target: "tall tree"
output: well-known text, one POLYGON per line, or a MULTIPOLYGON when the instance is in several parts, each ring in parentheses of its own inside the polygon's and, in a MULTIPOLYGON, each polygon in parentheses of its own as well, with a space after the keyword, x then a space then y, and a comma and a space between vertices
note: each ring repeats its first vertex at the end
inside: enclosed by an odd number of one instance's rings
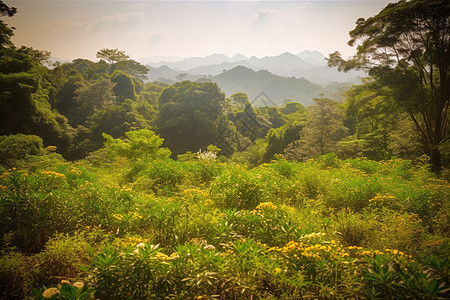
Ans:
POLYGON ((116 97, 113 91, 115 84, 108 79, 104 79, 104 78, 93 82, 85 84, 78 88, 75 92, 75 98, 77 105, 78 113, 77 124, 83 124, 89 116, 100 110, 104 109, 109 106, 116 104, 116 97))
POLYGON ((346 118, 345 123, 350 129, 350 133, 353 134, 353 138, 363 146, 363 155, 368 158, 378 160, 390 158, 391 154, 388 147, 389 138, 388 135, 395 125, 398 113, 397 105, 391 95, 393 90, 387 89, 376 81, 365 79, 361 85, 353 86, 345 93, 347 97, 344 105, 346 118))
POLYGON ((96 57, 104 60, 111 65, 118 62, 125 61, 129 59, 129 56, 124 53, 126 52, 115 49, 111 49, 106 48, 99 50, 96 55, 96 57))
MULTIPOLYGON (((0 49, 11 46, 13 45, 10 39, 13 35, 13 30, 6 25, 1 19, 0 22, 0 49)), ((7 6, 4 2, 0 0, 0 16, 6 16, 11 17, 18 12, 16 8, 7 6)))
POLYGON ((377 15, 366 20, 362 18, 358 19, 355 27, 350 33, 349 46, 357 46, 357 52, 354 57, 345 61, 338 52, 331 54, 328 61, 329 66, 338 66, 340 70, 347 71, 354 68, 366 68, 370 70, 370 74, 385 85, 393 89, 396 102, 407 112, 420 133, 435 172, 439 172, 441 168, 441 157, 440 148, 443 143, 450 138, 449 123, 450 81, 450 2, 446 0, 418 0, 406 1, 402 0, 388 5, 377 15))
POLYGON ((309 158, 313 158, 318 156, 336 151, 338 142, 345 137, 347 130, 343 123, 343 108, 335 101, 324 98, 313 99, 317 103, 309 107, 308 110, 305 127, 304 127, 300 135, 301 136, 300 140, 294 141, 284 152, 288 154, 287 156, 297 160, 301 160, 309 158))
POLYGON ((158 100, 159 104, 159 110, 157 120, 157 124, 159 128, 159 133, 165 140, 164 144, 170 148, 174 154, 178 155, 187 151, 194 152, 201 148, 204 149, 210 144, 217 144, 220 138, 217 128, 217 122, 222 113, 225 100, 225 96, 215 83, 194 83, 187 81, 183 81, 163 90, 158 100))

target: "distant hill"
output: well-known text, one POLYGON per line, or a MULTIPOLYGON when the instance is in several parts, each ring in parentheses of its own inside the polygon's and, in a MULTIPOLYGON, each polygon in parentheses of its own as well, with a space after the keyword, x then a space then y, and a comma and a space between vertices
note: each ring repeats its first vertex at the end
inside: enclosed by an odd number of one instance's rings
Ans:
POLYGON ((244 66, 251 69, 255 70, 259 69, 245 60, 241 60, 243 61, 231 62, 226 62, 219 64, 210 65, 197 67, 187 71, 189 74, 202 75, 202 76, 209 75, 213 76, 221 73, 225 70, 226 71, 230 70, 238 66, 244 66))
POLYGON ((255 71, 249 68, 243 66, 239 66, 210 78, 214 83, 215 81, 228 97, 237 92, 245 92, 254 106, 260 106, 283 105, 284 99, 289 98, 293 101, 299 102, 305 105, 309 105, 313 103, 313 98, 318 97, 322 93, 328 92, 324 87, 310 82, 304 79, 298 79, 293 77, 289 78, 275 75, 265 70, 255 71), (258 98, 258 96, 265 96, 265 100, 258 98))
POLYGON ((164 61, 152 63, 148 63, 149 66, 155 67, 159 67, 165 65, 173 69, 180 71, 187 71, 196 67, 209 65, 214 64, 219 64, 225 62, 230 62, 230 58, 223 54, 218 54, 217 53, 204 57, 193 57, 184 59, 180 61, 174 62, 170 62, 164 61))
POLYGON ((291 53, 287 52, 277 56, 268 56, 261 58, 252 57, 247 61, 251 64, 261 69, 264 69, 282 76, 285 71, 291 70, 293 68, 297 68, 306 70, 314 67, 315 66, 309 63, 297 56, 291 53))
MULTIPOLYGON (((222 90, 228 97, 235 93, 240 92, 246 93, 255 106, 262 106, 283 105, 285 100, 294 101, 299 102, 307 106, 313 103, 313 99, 323 94, 328 96, 343 88, 349 87, 352 83, 337 83, 337 82, 321 85, 313 83, 303 78, 287 77, 274 74, 266 70, 255 71, 247 66, 236 66, 228 71, 223 69, 220 74, 213 76, 204 76, 186 73, 174 70, 165 65, 157 68, 149 67, 150 71, 147 75, 149 81, 159 81, 171 84, 180 81, 187 80, 201 82, 216 82, 222 90), (265 95, 266 101, 257 100, 259 95, 265 95)), ((215 68, 223 67, 224 63, 220 65, 215 65, 215 68)), ((227 65, 232 65, 232 63, 228 63, 227 65)))
MULTIPOLYGON (((260 58, 253 56, 249 58, 241 54, 231 57, 221 54, 214 54, 204 57, 194 57, 176 61, 171 61, 152 62, 147 65, 150 70, 147 76, 149 81, 160 81, 172 84, 176 82, 186 80, 203 82, 208 81, 217 82, 221 89, 229 96, 237 92, 245 92, 251 100, 255 99, 262 93, 276 105, 283 105, 285 98, 307 105, 313 103, 313 99, 323 94, 328 96, 354 84, 359 83, 361 78, 367 76, 363 71, 353 71, 346 73, 338 72, 336 68, 329 68, 323 54, 317 51, 306 50, 296 54, 286 52, 277 56, 268 56, 260 58)), ((260 101, 256 101, 255 106, 267 105, 260 101)))

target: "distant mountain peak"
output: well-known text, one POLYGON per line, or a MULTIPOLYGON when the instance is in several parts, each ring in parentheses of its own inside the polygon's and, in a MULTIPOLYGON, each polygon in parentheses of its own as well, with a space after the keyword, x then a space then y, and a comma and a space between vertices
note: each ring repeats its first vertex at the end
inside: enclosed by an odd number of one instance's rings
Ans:
POLYGON ((316 63, 325 64, 325 59, 326 57, 320 52, 313 50, 314 51, 309 50, 305 50, 297 54, 297 58, 298 57, 308 62, 312 63, 316 63))
POLYGON ((233 62, 244 60, 249 60, 247 59, 249 58, 244 55, 239 53, 230 58, 230 61, 233 62))
POLYGON ((289 52, 285 52, 280 55, 278 56, 296 56, 296 55, 289 52))
POLYGON ((224 54, 217 53, 213 53, 213 54, 206 56, 206 58, 220 58, 229 59, 229 57, 224 54))

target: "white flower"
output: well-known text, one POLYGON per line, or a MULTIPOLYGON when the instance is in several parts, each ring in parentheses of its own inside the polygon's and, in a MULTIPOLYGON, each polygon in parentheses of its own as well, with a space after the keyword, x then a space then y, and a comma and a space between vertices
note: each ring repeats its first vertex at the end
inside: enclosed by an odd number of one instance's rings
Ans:
POLYGON ((211 245, 208 245, 204 247, 204 249, 209 250, 215 250, 215 246, 211 245))
POLYGON ((82 282, 75 282, 73 285, 73 286, 79 288, 77 289, 82 289, 84 287, 84 283, 82 282))
POLYGON ((202 152, 200 148, 199 151, 197 153, 197 157, 198 159, 207 160, 215 160, 217 157, 216 153, 209 151, 202 152))
POLYGON ((51 287, 53 288, 49 288, 43 292, 43 297, 49 299, 53 296, 60 293, 59 289, 55 287, 51 287))

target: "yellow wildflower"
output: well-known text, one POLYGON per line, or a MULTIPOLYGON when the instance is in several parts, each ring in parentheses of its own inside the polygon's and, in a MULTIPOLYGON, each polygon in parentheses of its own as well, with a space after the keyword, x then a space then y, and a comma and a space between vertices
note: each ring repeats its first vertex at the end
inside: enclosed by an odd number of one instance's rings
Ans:
POLYGON ((78 175, 82 173, 83 172, 79 169, 75 167, 72 167, 70 170, 70 172, 78 175))
POLYGON ((124 216, 123 218, 123 215, 119 214, 113 214, 112 217, 120 221, 123 220, 124 216))
POLYGON ((277 207, 271 202, 265 202, 261 203, 255 208, 256 210, 269 209, 277 209, 277 207))
POLYGON ((41 173, 42 175, 46 175, 50 177, 57 177, 65 179, 66 177, 65 175, 57 172, 51 171, 42 171, 41 173))
POLYGON ((50 152, 55 152, 57 149, 57 147, 55 146, 47 146, 45 149, 50 152))

